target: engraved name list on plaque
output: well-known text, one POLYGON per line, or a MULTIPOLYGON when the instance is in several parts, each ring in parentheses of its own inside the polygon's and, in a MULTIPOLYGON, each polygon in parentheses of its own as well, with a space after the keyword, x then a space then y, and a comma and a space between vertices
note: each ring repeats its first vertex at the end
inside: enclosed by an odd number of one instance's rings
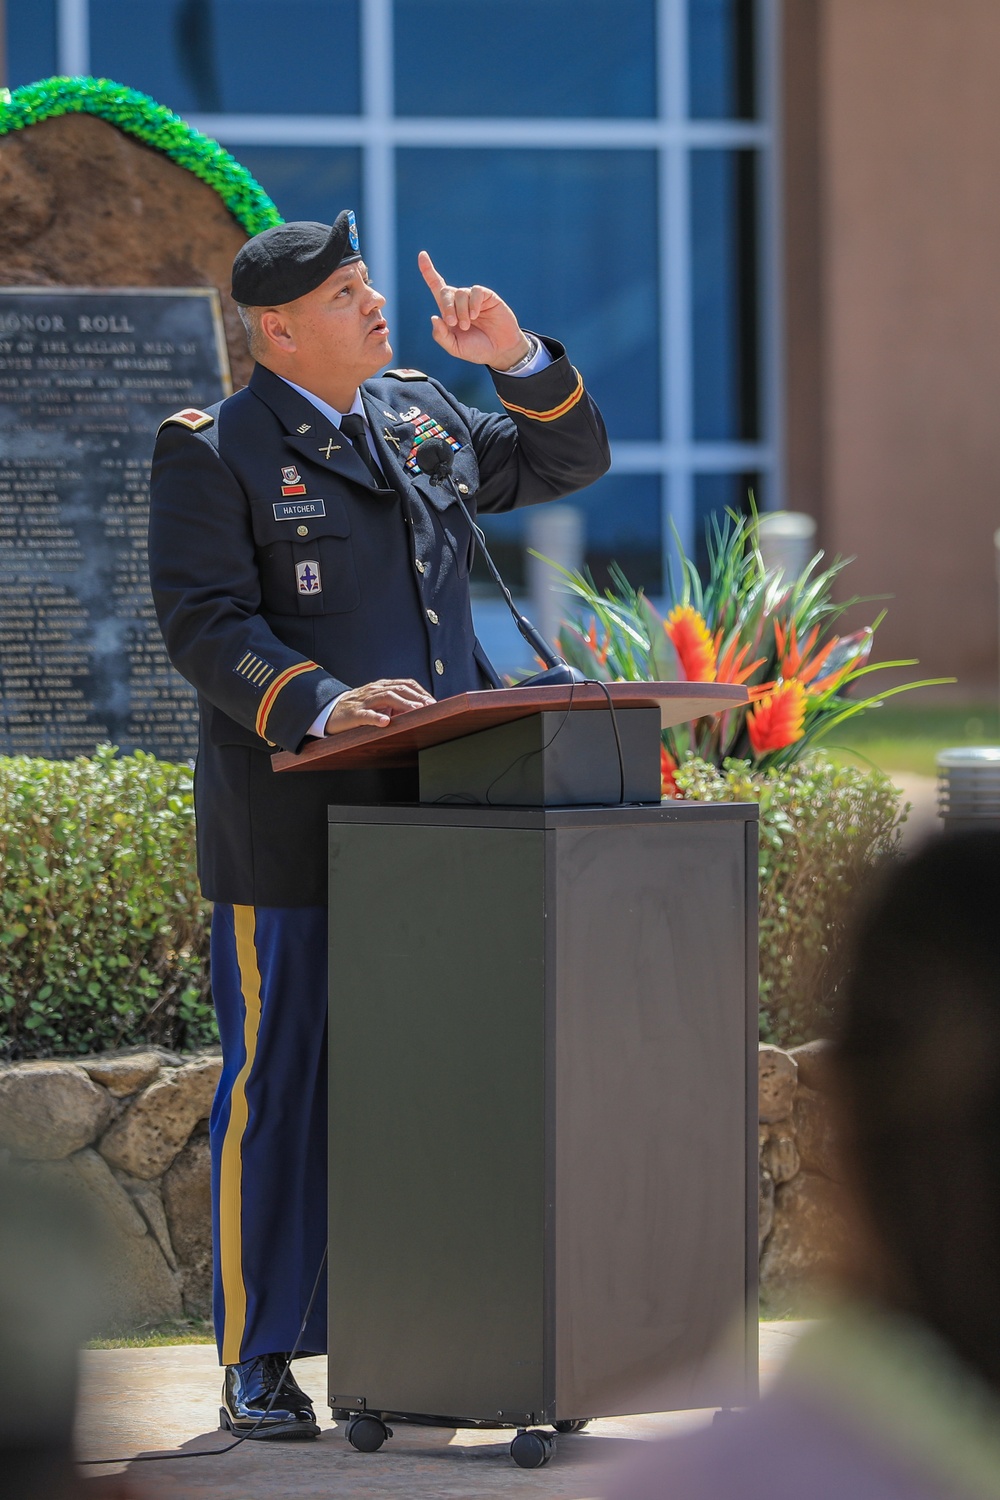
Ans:
POLYGON ((159 635, 148 584, 146 547, 149 467, 156 430, 164 417, 181 408, 209 406, 232 390, 218 294, 214 289, 0 288, 0 755, 28 754, 58 759, 91 754, 102 741, 176 761, 194 757, 198 741, 195 691, 171 668, 159 635))

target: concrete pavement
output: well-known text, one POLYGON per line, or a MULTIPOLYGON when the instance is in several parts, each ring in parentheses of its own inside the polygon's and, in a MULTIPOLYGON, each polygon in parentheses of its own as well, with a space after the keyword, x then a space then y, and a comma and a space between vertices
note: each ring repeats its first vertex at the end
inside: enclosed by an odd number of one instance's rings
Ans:
MULTIPOLYGON (((710 1420, 711 1412, 664 1413, 594 1421, 584 1433, 558 1437, 556 1457, 541 1470, 516 1469, 508 1455, 511 1433, 397 1425, 394 1437, 376 1454, 358 1454, 344 1439, 343 1426, 325 1418, 325 1360, 317 1358, 296 1362, 296 1377, 314 1400, 323 1431, 317 1442, 298 1444, 248 1442, 225 1456, 158 1463, 129 1463, 85 1470, 90 1475, 124 1473, 140 1495, 151 1499, 224 1497, 228 1500, 328 1500, 393 1500, 476 1500, 518 1494, 536 1500, 596 1500, 603 1490, 602 1470, 636 1442, 693 1428, 710 1420)), ((82 1458, 179 1449, 186 1452, 225 1447, 227 1438, 217 1430, 220 1377, 213 1346, 173 1346, 160 1348, 86 1351, 83 1356, 83 1387, 79 1427, 79 1451, 82 1458)), ((779 1322, 761 1325, 761 1377, 766 1384, 805 1323, 779 1322)))

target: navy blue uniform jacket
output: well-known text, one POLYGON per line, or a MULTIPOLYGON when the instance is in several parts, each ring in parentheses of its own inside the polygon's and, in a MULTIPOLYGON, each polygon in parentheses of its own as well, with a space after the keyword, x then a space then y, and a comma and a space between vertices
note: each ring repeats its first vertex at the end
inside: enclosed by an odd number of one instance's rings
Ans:
POLYGON ((471 511, 495 512, 562 497, 596 480, 610 465, 603 420, 560 345, 546 339, 554 363, 534 376, 494 376, 504 415, 466 408, 438 383, 418 372, 392 372, 362 385, 362 398, 389 489, 379 488, 345 436, 309 402, 267 369, 256 365, 248 387, 205 412, 170 417, 158 433, 152 465, 149 552, 153 597, 170 660, 200 695, 200 746, 195 778, 199 869, 204 895, 217 901, 266 906, 323 905, 326 898, 326 805, 415 799, 415 778, 408 772, 326 772, 282 776, 271 769, 274 748, 298 751, 320 709, 341 691, 381 678, 413 677, 439 698, 499 684, 475 636, 468 588, 475 538, 449 493, 404 467, 412 426, 429 417, 459 444, 453 474, 471 511))

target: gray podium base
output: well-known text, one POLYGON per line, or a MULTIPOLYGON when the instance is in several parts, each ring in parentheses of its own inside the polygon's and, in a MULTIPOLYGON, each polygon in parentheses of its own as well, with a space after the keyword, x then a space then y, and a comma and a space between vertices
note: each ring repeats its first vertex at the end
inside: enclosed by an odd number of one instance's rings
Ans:
POLYGON ((536 809, 330 808, 330 1404, 336 1411, 429 1414, 463 1423, 526 1425, 673 1407, 737 1404, 757 1391, 756 806, 677 804, 649 807, 536 809), (735 1329, 736 1365, 717 1375, 712 1357, 726 1329, 735 1329))

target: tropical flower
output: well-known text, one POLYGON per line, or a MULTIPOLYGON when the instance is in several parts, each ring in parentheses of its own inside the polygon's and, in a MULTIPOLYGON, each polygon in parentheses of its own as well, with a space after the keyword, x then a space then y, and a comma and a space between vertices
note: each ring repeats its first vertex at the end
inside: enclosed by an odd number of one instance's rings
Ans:
POLYGON ((811 696, 826 693, 836 688, 851 674, 855 674, 865 665, 871 652, 874 636, 873 627, 866 627, 849 636, 833 638, 829 652, 822 653, 824 660, 819 664, 825 668, 822 676, 811 675, 813 679, 807 689, 811 696))
POLYGON ((784 749, 803 738, 806 707, 806 691, 801 682, 795 678, 776 683, 772 691, 759 697, 748 715, 747 728, 754 755, 758 757, 771 752, 784 749))
POLYGON ((663 625, 665 630, 675 648, 687 681, 694 682, 710 682, 716 680, 717 663, 715 646, 703 616, 690 605, 685 604, 676 606, 663 625))
MULTIPOLYGON (((715 680, 722 683, 742 685, 766 662, 767 657, 759 657, 748 666, 744 665, 746 658, 755 647, 756 642, 750 641, 740 647, 738 632, 734 633, 726 649, 719 658, 715 680)), ((721 630, 717 635, 715 644, 717 654, 721 647, 722 635, 721 630)))
POLYGON ((661 744, 661 797, 677 798, 682 795, 677 786, 674 774, 677 769, 677 764, 665 744, 661 744))
POLYGON ((874 671, 916 665, 911 660, 870 664, 874 633, 883 615, 866 628, 840 637, 835 623, 858 599, 834 600, 834 590, 847 562, 838 559, 823 570, 819 553, 798 578, 786 578, 781 569, 767 569, 757 542, 757 518, 751 503, 751 514, 711 518, 707 530, 708 567, 703 576, 675 539, 681 575, 670 574, 669 590, 676 602, 665 619, 614 563, 609 568, 612 587, 600 591, 590 576, 557 569, 580 606, 576 618, 560 629, 561 648, 569 661, 590 676, 606 681, 678 681, 731 683, 747 687, 748 704, 662 731, 661 773, 665 795, 675 795, 674 771, 692 754, 721 768, 728 759, 785 767, 801 757, 837 726, 900 692, 938 682, 914 682, 889 688, 876 696, 848 695, 849 690, 874 671))

